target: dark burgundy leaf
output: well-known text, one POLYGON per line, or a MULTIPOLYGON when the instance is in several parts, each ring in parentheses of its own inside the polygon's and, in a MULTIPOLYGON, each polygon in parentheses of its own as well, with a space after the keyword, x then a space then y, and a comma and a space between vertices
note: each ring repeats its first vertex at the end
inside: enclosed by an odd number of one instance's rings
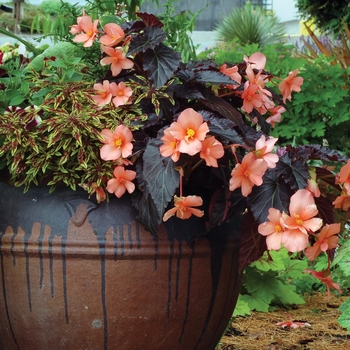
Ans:
POLYGON ((265 237, 258 233, 258 224, 249 210, 248 212, 244 214, 241 224, 240 248, 239 259, 239 271, 243 272, 244 268, 260 258, 267 249, 266 245, 266 241, 265 237))
POLYGON ((304 189, 307 185, 307 181, 310 177, 308 170, 308 165, 303 161, 299 159, 292 159, 290 153, 287 153, 282 156, 277 164, 276 169, 277 172, 283 175, 285 182, 289 184, 293 190, 304 189))
POLYGON ((160 216, 158 211, 150 195, 146 196, 146 192, 139 192, 133 194, 131 198, 132 204, 137 210, 138 214, 137 218, 139 222, 141 222, 145 229, 155 235, 159 234, 158 233, 159 224, 162 222, 162 217, 160 216))
POLYGON ((253 109, 253 110, 249 115, 252 119, 256 118, 257 123, 260 127, 262 132, 267 135, 270 133, 271 124, 267 123, 265 119, 257 110, 253 109))
POLYGON ((335 183, 335 174, 333 173, 329 170, 325 168, 321 167, 316 167, 316 173, 317 179, 321 180, 335 188, 340 191, 342 191, 341 190, 340 186, 335 183))
POLYGON ((194 77, 195 81, 202 83, 220 84, 229 85, 241 85, 226 75, 220 72, 211 70, 204 70, 202 71, 198 71, 195 75, 194 77))
POLYGON ((140 18, 141 18, 144 23, 146 26, 147 27, 156 26, 154 27, 162 28, 164 25, 155 15, 143 12, 136 12, 135 14, 140 18))
POLYGON ((175 86, 174 91, 174 93, 177 97, 187 99, 202 99, 204 98, 202 94, 194 87, 190 87, 184 84, 179 85, 175 86))
POLYGON ((204 98, 206 99, 200 100, 205 106, 209 108, 213 111, 217 112, 223 117, 234 122, 241 130, 242 131, 245 129, 242 115, 241 114, 237 109, 227 102, 219 97, 215 96, 216 95, 202 94, 206 97, 204 98))
POLYGON ((150 80, 154 82, 155 88, 163 85, 171 78, 173 73, 178 67, 180 60, 180 54, 177 52, 161 43, 155 48, 147 50, 144 55, 144 70, 148 72, 150 80))
POLYGON ((186 70, 196 72, 202 70, 208 70, 213 69, 217 70, 217 66, 215 62, 213 60, 207 59, 208 60, 192 61, 192 60, 186 63, 182 63, 180 67, 182 71, 183 70, 186 70))
POLYGON ((172 199, 176 190, 179 186, 179 172, 175 170, 174 163, 170 157, 166 158, 160 154, 159 147, 154 140, 148 141, 148 143, 144 152, 143 159, 143 178, 146 184, 148 190, 151 195, 159 216, 162 217, 164 210, 172 199))
POLYGON ((278 172, 272 169, 268 169, 266 173, 263 178, 263 184, 260 186, 254 186, 252 192, 248 198, 248 203, 253 214, 258 223, 262 223, 267 221, 268 212, 269 208, 275 208, 281 211, 289 212, 289 207, 290 197, 293 193, 288 185, 279 177, 278 172))
POLYGON ((318 216, 323 220, 323 224, 330 224, 334 223, 334 209, 332 203, 326 198, 322 196, 318 197, 315 197, 315 203, 318 209, 318 216))
POLYGON ((244 144, 242 139, 234 129, 236 125, 233 121, 215 116, 215 114, 207 111, 202 111, 198 111, 202 115, 204 120, 208 123, 211 135, 216 136, 225 144, 231 143, 240 144, 244 144))
POLYGON ((128 35, 132 33, 138 33, 143 30, 145 29, 145 23, 141 20, 137 20, 135 21, 127 22, 123 22, 121 25, 122 28, 126 35, 128 35))
MULTIPOLYGON (((145 29, 143 34, 141 35, 134 36, 129 46, 128 55, 130 55, 141 52, 145 52, 150 49, 154 49, 164 41, 166 36, 163 30, 157 27, 150 27, 145 29)), ((177 69, 178 63, 176 67, 177 69)))
POLYGON ((347 162, 349 158, 335 150, 332 150, 328 148, 318 145, 310 144, 312 145, 305 145, 293 148, 292 146, 287 146, 287 151, 293 152, 297 156, 305 161, 310 159, 327 161, 342 162, 347 162))
POLYGON ((195 72, 190 70, 181 70, 177 72, 176 75, 179 79, 185 82, 190 82, 188 81, 194 80, 195 74, 195 72))
POLYGON ((223 223, 225 221, 229 221, 233 220, 238 215, 242 215, 247 208, 247 202, 246 198, 242 196, 240 188, 235 190, 236 191, 231 192, 227 189, 221 188, 214 193, 211 199, 209 210, 209 218, 208 229, 212 228, 223 223))

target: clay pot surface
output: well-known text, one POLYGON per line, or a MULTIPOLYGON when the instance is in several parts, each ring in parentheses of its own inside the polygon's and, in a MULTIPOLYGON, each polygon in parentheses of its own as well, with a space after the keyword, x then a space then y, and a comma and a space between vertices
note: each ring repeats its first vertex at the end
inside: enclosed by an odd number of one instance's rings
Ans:
POLYGON ((154 237, 137 222, 128 197, 98 204, 88 199, 86 192, 61 188, 50 194, 47 187, 31 188, 25 195, 22 190, 0 182, 0 350, 110 350, 114 349, 123 350, 213 350, 225 329, 233 311, 240 289, 241 277, 238 271, 238 234, 233 223, 220 226, 208 235, 194 240, 199 230, 199 220, 186 220, 170 219, 166 226, 161 225, 158 237, 154 237))

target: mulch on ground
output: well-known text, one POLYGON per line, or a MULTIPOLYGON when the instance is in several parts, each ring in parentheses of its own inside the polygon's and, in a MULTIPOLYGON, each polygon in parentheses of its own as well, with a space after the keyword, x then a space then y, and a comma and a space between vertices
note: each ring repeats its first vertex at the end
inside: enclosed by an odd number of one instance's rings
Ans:
POLYGON ((238 317, 234 319, 220 343, 218 350, 330 350, 345 350, 350 349, 350 333, 339 325, 337 320, 340 315, 338 308, 349 296, 340 296, 331 295, 331 299, 328 301, 326 292, 323 294, 315 294, 305 298, 306 303, 289 310, 283 309, 267 313, 253 312, 250 316, 244 317, 238 317), (312 327, 306 327, 293 329, 289 328, 282 328, 274 324, 290 320, 286 312, 290 314, 294 321, 300 321, 309 323, 312 327))

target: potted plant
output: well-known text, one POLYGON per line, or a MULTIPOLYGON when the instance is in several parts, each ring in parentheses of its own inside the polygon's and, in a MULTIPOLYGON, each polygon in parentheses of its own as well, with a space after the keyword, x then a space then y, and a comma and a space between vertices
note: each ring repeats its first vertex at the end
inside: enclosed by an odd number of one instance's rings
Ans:
POLYGON ((269 137, 269 130, 281 117, 286 99, 303 84, 296 71, 281 79, 264 70, 265 56, 257 53, 239 63, 228 63, 220 67, 210 60, 182 63, 180 55, 164 43, 165 37, 161 23, 153 14, 139 13, 136 21, 127 21, 121 16, 101 16, 96 20, 84 13, 70 29, 71 38, 57 44, 31 60, 11 60, 3 65, 0 125, 0 155, 3 166, 0 187, 0 312, 1 346, 5 349, 132 349, 140 346, 144 349, 214 349, 226 326, 236 302, 243 268, 260 257, 266 249, 279 249, 282 244, 291 252, 304 251, 312 259, 323 250, 329 253, 336 247, 339 224, 334 223, 331 200, 319 194, 316 181, 323 180, 344 193, 335 201, 336 206, 349 207, 349 162, 341 170, 328 168, 321 162, 347 163, 347 158, 336 151, 316 145, 278 147, 276 138, 269 137))

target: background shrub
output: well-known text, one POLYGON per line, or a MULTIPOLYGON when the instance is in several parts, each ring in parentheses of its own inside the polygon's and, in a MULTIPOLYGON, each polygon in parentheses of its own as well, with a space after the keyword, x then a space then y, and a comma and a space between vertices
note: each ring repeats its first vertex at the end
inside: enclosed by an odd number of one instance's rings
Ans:
POLYGON ((284 25, 272 14, 267 14, 263 8, 259 7, 255 7, 249 2, 247 2, 244 7, 236 8, 228 16, 223 18, 222 23, 218 24, 216 28, 217 35, 219 40, 230 41, 236 39, 240 45, 252 44, 256 43, 261 47, 274 43, 280 42, 284 39, 285 30, 284 25))
POLYGON ((301 16, 303 18, 306 20, 312 20, 320 30, 327 31, 338 33, 342 31, 342 26, 340 18, 344 19, 348 26, 350 26, 350 0, 331 0, 333 1, 325 0, 297 0, 296 5, 301 16))

